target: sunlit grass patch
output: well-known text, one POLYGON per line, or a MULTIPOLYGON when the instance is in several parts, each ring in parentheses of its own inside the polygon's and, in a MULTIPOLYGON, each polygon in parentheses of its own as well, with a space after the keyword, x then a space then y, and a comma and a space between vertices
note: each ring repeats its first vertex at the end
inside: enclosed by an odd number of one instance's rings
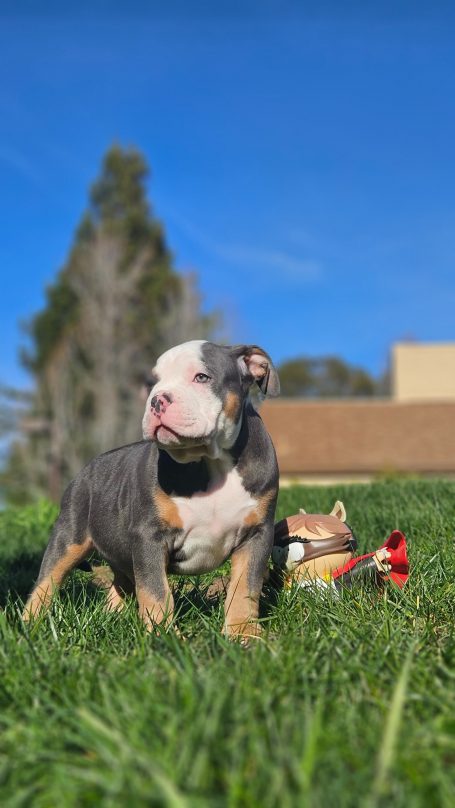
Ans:
POLYGON ((264 636, 247 651, 221 637, 222 605, 205 599, 208 578, 195 579, 192 592, 181 586, 176 622, 186 641, 172 633, 149 637, 140 624, 133 599, 121 615, 104 612, 104 593, 92 586, 83 572, 73 573, 48 614, 34 627, 23 626, 19 618, 21 603, 36 573, 55 509, 47 504, 0 514, 0 565, 3 611, 0 615, 0 804, 11 806, 151 805, 162 806, 403 806, 454 805, 455 720, 454 715, 455 675, 455 567, 453 544, 455 529, 455 484, 443 482, 391 481, 367 486, 350 486, 327 489, 289 488, 281 493, 277 518, 303 507, 308 511, 330 511, 336 498, 343 500, 362 551, 375 549, 395 527, 407 533, 412 574, 403 592, 391 586, 382 594, 362 586, 335 597, 329 592, 292 589, 271 600, 265 593, 262 615, 264 636))

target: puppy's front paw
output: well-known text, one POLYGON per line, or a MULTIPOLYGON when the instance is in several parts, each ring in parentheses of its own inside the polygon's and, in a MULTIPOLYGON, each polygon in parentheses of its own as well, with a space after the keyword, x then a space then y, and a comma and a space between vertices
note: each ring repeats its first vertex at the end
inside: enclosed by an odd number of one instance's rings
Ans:
POLYGON ((225 633, 229 640, 238 642, 245 647, 249 646, 253 640, 257 639, 261 636, 262 630, 260 624, 256 621, 252 621, 240 624, 226 624, 225 629, 225 633))

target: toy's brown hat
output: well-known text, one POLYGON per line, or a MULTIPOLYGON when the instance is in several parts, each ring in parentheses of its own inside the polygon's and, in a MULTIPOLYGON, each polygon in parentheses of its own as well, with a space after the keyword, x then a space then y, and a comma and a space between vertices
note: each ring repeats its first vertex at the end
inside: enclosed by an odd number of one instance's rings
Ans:
POLYGON ((356 549, 357 543, 351 529, 344 520, 347 516, 342 502, 337 502, 330 515, 322 514, 308 514, 302 509, 299 513, 286 518, 275 524, 274 545, 285 547, 296 540, 309 545, 305 551, 305 561, 326 554, 345 552, 351 552, 356 549))

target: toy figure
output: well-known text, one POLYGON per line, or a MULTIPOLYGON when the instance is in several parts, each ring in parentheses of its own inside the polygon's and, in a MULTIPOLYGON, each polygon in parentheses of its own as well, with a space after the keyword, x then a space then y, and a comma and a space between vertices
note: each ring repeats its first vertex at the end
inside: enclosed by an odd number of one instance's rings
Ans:
POLYGON ((275 524, 275 536, 272 558, 275 572, 281 574, 283 585, 288 587, 296 583, 300 586, 316 585, 332 585, 337 591, 343 586, 350 587, 354 581, 371 579, 377 586, 390 578, 401 588, 407 579, 409 572, 405 536, 399 531, 393 531, 386 541, 377 551, 354 558, 354 552, 357 548, 357 541, 350 527, 346 522, 346 512, 342 502, 337 501, 330 514, 307 514, 302 508, 298 514, 286 518, 275 524))

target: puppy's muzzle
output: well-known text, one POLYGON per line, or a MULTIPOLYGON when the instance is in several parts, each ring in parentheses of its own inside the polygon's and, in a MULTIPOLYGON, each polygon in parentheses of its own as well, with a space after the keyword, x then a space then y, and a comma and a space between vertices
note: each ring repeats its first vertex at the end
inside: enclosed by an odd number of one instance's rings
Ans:
POLYGON ((154 396, 153 397, 150 402, 150 407, 152 411, 155 415, 160 416, 164 414, 169 406, 172 402, 174 398, 169 394, 165 393, 161 393, 154 396))

